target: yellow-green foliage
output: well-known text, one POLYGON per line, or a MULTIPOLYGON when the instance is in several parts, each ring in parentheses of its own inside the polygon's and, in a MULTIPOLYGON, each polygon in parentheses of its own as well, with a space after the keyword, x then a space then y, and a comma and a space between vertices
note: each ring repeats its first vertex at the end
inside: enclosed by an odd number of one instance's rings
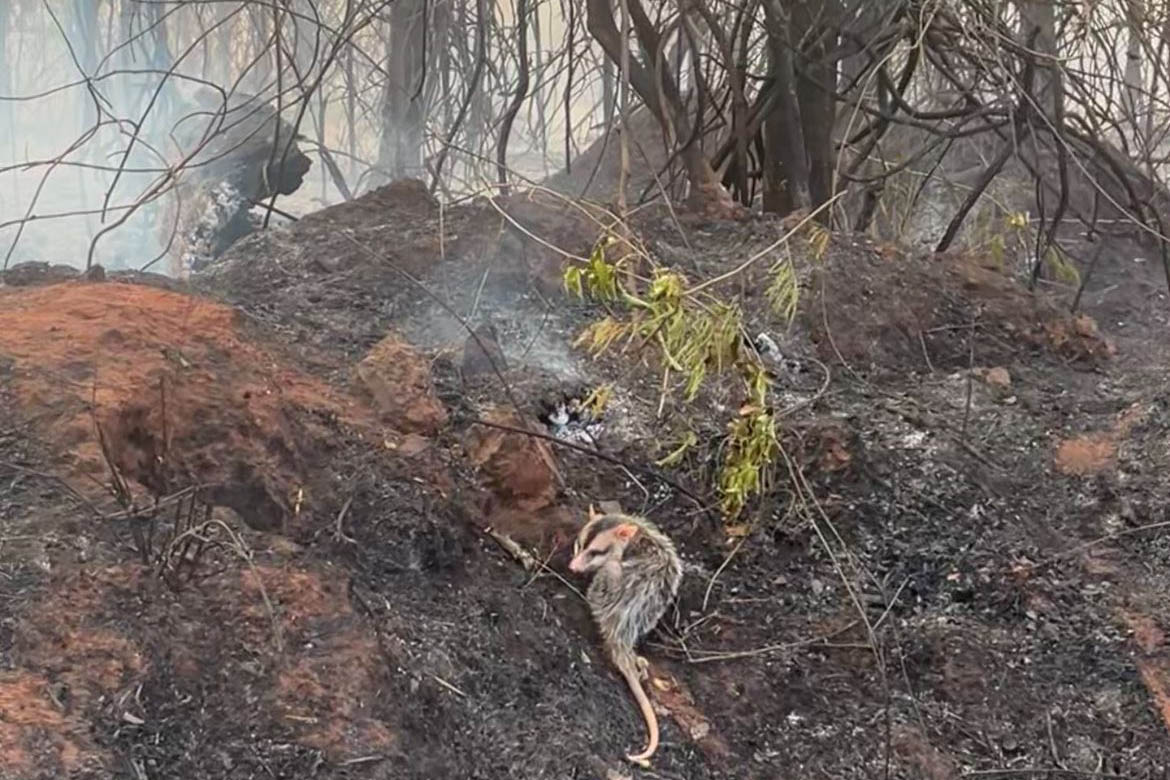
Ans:
POLYGON ((605 247, 615 242, 611 237, 598 243, 584 267, 572 266, 566 269, 564 276, 564 285, 567 292, 582 299, 587 288, 591 297, 607 302, 615 301, 618 296, 618 284, 615 266, 606 261, 605 247))
POLYGON ((1081 279, 1079 271, 1062 248, 1053 242, 1048 249, 1045 255, 1045 263, 1052 271, 1058 280, 1073 285, 1079 285, 1081 279))
POLYGON ((804 236, 810 251, 812 258, 818 261, 823 259, 828 248, 831 236, 830 231, 822 225, 814 221, 809 221, 803 228, 804 236))
POLYGON ((992 258, 995 262, 995 266, 1002 271, 1005 267, 1006 253, 1006 243, 1002 233, 997 233, 992 235, 988 243, 988 248, 992 258))
POLYGON ((662 467, 671 467, 676 466, 681 462, 685 455, 698 441, 697 436, 693 431, 687 430, 681 438, 677 445, 664 457, 655 463, 662 467))
MULTIPOLYGON (((606 258, 606 247, 614 245, 615 239, 600 240, 585 265, 568 268, 563 278, 567 293, 609 304, 624 302, 628 316, 622 319, 614 312, 587 327, 575 342, 596 357, 620 342, 642 347, 654 342, 667 370, 682 376, 684 400, 693 401, 707 378, 736 370, 744 379, 749 401, 729 424, 723 461, 718 481, 722 509, 728 517, 736 516, 752 496, 763 490, 780 448, 775 421, 766 403, 770 380, 754 351, 741 349, 743 326, 742 312, 737 304, 723 300, 707 292, 693 294, 685 276, 675 270, 659 268, 653 272, 641 296, 623 287, 620 262, 612 263, 606 258)), ((774 310, 789 323, 795 315, 799 301, 799 286, 792 258, 786 255, 771 266, 767 297, 774 310)), ((821 257, 828 248, 829 232, 812 222, 804 235, 811 255, 821 257)), ((688 430, 674 449, 658 462, 664 466, 677 466, 698 438, 688 430)))
MULTIPOLYGON (((1033 237, 1029 234, 1030 218, 1028 212, 1011 212, 1004 217, 1002 230, 992 232, 985 245, 997 267, 1004 268, 1010 252, 1016 256, 1025 252, 1033 237)), ((1046 251, 1043 259, 1045 265, 1059 281, 1074 285, 1079 284, 1081 278, 1078 270, 1065 251, 1058 244, 1052 244, 1046 251)))
POLYGON ((769 382, 762 367, 755 366, 748 369, 746 378, 751 394, 751 401, 740 410, 737 418, 730 422, 723 465, 719 477, 719 488, 721 496, 721 508, 727 516, 736 516, 750 497, 764 490, 771 465, 779 453, 780 446, 774 417, 766 404, 766 395, 769 382))
MULTIPOLYGON (((770 268, 771 281, 766 291, 766 296, 776 314, 782 317, 789 325, 796 315, 799 302, 799 283, 791 255, 790 247, 785 244, 783 254, 770 268)), ((831 237, 830 231, 816 221, 810 221, 802 228, 803 238, 811 258, 819 262, 827 251, 831 237)))
POLYGON ((628 324, 619 322, 612 317, 608 316, 586 328, 575 341, 575 346, 584 346, 595 355, 601 354, 615 341, 620 337, 628 334, 628 324))
POLYGON ((790 323, 795 316, 799 301, 799 288, 795 270, 789 257, 785 257, 776 262, 770 270, 772 281, 766 291, 766 295, 775 312, 784 318, 786 323, 790 323))
POLYGON ((582 404, 595 418, 600 417, 612 396, 612 386, 609 384, 603 384, 594 388, 584 400, 582 404))
POLYGON ((1005 268, 1009 259, 1014 260, 1028 246, 1028 232, 1030 220, 1028 212, 1013 212, 1008 214, 1003 218, 1002 229, 997 230, 991 225, 988 229, 989 235, 985 243, 988 251, 998 268, 1005 268))

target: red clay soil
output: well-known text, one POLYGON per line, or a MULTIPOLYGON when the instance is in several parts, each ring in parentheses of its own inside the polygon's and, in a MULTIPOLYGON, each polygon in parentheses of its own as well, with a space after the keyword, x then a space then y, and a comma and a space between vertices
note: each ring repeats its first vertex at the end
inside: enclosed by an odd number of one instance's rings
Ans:
POLYGON ((23 774, 32 772, 34 767, 41 762, 47 747, 57 758, 53 769, 63 772, 72 772, 81 764, 84 756, 93 752, 93 746, 87 735, 88 724, 79 718, 68 718, 53 706, 51 698, 47 693, 51 683, 44 678, 21 671, 0 673, 0 762, 6 772, 23 774), (28 743, 34 739, 40 743, 38 750, 28 743))
POLYGON ((199 689, 222 681, 219 696, 235 698, 241 672, 230 658, 243 647, 250 657, 264 657, 267 674, 253 668, 247 701, 235 701, 232 708, 256 708, 239 716, 285 732, 334 761, 393 750, 396 742, 388 726, 372 715, 372 692, 384 684, 385 668, 376 642, 349 605, 344 580, 334 572, 262 565, 238 568, 217 578, 214 588, 186 591, 175 600, 132 563, 62 575, 26 615, 14 648, 20 670, 0 675, 0 777, 50 777, 109 768, 111 754, 92 740, 90 718, 100 712, 129 729, 159 727, 138 694, 145 681, 162 676, 178 686, 199 689), (136 605, 146 628, 112 619, 123 610, 132 611, 136 605))
POLYGON ((369 437, 395 438, 386 428, 418 429, 418 400, 428 421, 442 419, 422 379, 401 390, 394 409, 379 420, 365 404, 284 363, 280 356, 249 340, 241 331, 241 315, 227 306, 151 287, 126 284, 72 283, 0 291, 0 353, 9 357, 16 399, 28 414, 42 416, 48 437, 72 457, 76 469, 104 481, 107 469, 94 424, 100 425, 110 456, 122 474, 160 496, 187 484, 210 484, 212 501, 235 509, 254 528, 275 528, 304 519, 315 503, 308 485, 317 452, 332 450, 339 426, 369 437))
POLYGON ((1068 476, 1085 476, 1104 472, 1114 465, 1118 448, 1128 436, 1133 427, 1149 414, 1150 409, 1136 403, 1118 415, 1115 425, 1109 430, 1081 435, 1062 440, 1058 443, 1055 455, 1055 467, 1061 473, 1068 476))
POLYGON ((1133 635, 1133 640, 1138 650, 1136 663, 1143 682, 1149 691, 1154 706, 1170 730, 1170 653, 1166 652, 1165 633, 1150 616, 1126 611, 1121 614, 1122 619, 1133 635))
POLYGON ((104 697, 111 696, 144 671, 144 659, 135 643, 117 632, 95 624, 94 618, 101 615, 102 593, 107 588, 133 588, 139 583, 139 572, 122 567, 111 567, 65 580, 51 601, 40 606, 22 624, 16 647, 22 658, 21 670, 0 677, 0 765, 20 776, 51 776, 53 771, 72 772, 98 765, 103 753, 90 737, 90 726, 84 715, 104 697), (33 775, 34 768, 45 775, 33 775))
POLYGON ((532 546, 542 551, 559 549, 574 537, 578 521, 558 500, 558 488, 564 482, 549 444, 544 440, 515 432, 526 428, 526 424, 517 413, 507 408, 494 407, 483 410, 482 419, 503 427, 472 426, 463 444, 467 459, 476 470, 485 490, 480 506, 486 525, 519 543, 532 546))
MULTIPOLYGON (((81 489, 108 482, 108 469, 99 439, 132 489, 159 495, 192 484, 209 485, 209 502, 233 508, 251 527, 285 532, 250 539, 248 557, 221 555, 207 566, 217 571, 214 587, 168 591, 144 566, 121 562, 102 567, 46 566, 46 586, 27 589, 12 634, 13 671, 0 672, 0 777, 101 776, 114 762, 107 740, 94 741, 93 717, 111 723, 117 734, 167 727, 155 720, 159 708, 137 701, 143 686, 160 679, 233 702, 243 684, 250 690, 239 716, 338 763, 396 751, 392 719, 375 715, 375 692, 386 689, 386 664, 376 637, 350 605, 345 573, 297 561, 298 546, 287 539, 319 528, 324 505, 332 528, 338 502, 330 493, 339 474, 320 465, 350 442, 380 443, 383 460, 406 457, 428 485, 444 485, 444 475, 430 466, 428 440, 414 431, 433 433, 446 414, 431 394, 427 362, 404 343, 388 337, 364 363, 355 396, 289 366, 278 352, 248 337, 235 310, 207 300, 141 285, 71 282, 44 287, 0 289, 0 370, 13 418, 31 419, 35 434, 63 463, 62 473, 81 489), (379 378, 397 386, 376 393, 379 378)), ((58 520, 47 509, 31 531, 72 540, 110 532, 110 519, 89 527, 68 511, 58 520)), ((213 718, 203 729, 234 728, 213 718)), ((92 501, 109 499, 93 489, 92 501)))

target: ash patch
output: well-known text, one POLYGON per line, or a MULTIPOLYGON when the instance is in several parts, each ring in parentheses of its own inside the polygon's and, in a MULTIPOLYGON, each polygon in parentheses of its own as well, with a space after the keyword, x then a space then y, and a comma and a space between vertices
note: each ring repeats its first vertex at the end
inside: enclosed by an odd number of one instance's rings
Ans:
POLYGON ((201 270, 214 260, 236 239, 254 230, 257 226, 249 217, 250 204, 240 191, 229 182, 219 182, 208 190, 205 197, 206 201, 186 239, 181 259, 182 267, 194 271, 201 270))
POLYGON ((601 437, 605 430, 603 418, 604 414, 598 412, 589 404, 587 394, 579 394, 566 396, 546 404, 540 419, 552 435, 563 441, 594 447, 598 446, 601 437))
POLYGON ((780 347, 775 338, 767 332, 759 332, 753 340, 752 344, 767 368, 771 370, 779 378, 786 378, 798 376, 808 370, 805 364, 794 352, 786 352, 780 347))

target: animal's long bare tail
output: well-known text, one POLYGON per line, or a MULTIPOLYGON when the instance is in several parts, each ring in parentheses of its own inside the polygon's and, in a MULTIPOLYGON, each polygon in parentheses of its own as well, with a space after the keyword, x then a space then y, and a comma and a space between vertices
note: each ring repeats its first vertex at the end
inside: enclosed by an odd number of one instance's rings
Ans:
POLYGON ((646 747, 640 753, 627 755, 627 759, 642 766, 648 766, 650 757, 657 751, 659 743, 659 729, 656 715, 649 699, 641 683, 639 668, 634 658, 615 658, 615 664, 627 683, 642 713, 648 733, 648 741, 646 747))

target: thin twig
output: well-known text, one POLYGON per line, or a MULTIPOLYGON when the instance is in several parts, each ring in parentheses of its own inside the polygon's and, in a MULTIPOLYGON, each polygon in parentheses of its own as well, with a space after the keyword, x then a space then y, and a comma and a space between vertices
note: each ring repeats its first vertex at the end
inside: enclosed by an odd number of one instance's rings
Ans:
POLYGON ((701 610, 704 614, 707 610, 709 598, 714 585, 720 575, 730 563, 733 557, 737 554, 751 534, 745 533, 739 540, 734 547, 725 558, 709 580, 705 590, 701 610))
POLYGON ((467 694, 452 684, 446 681, 437 675, 431 674, 431 678, 445 688, 463 698, 468 698, 467 694))
POLYGON ((96 517, 101 518, 106 517, 93 503, 64 479, 55 475, 15 464, 8 461, 0 460, 0 468, 5 468, 23 474, 43 479, 57 484, 78 501, 88 508, 96 517))
POLYGON ((561 439, 551 435, 504 424, 487 421, 478 417, 472 424, 522 434, 547 441, 588 455, 632 471, 636 470, 654 478, 681 493, 689 498, 706 511, 708 508, 698 496, 688 489, 666 476, 647 466, 627 463, 616 457, 596 449, 561 439))
POLYGON ((820 644, 831 638, 844 633, 858 625, 859 620, 853 620, 841 628, 826 634, 811 638, 788 643, 776 644, 750 650, 738 651, 693 651, 699 656, 688 659, 689 663, 696 664, 748 658, 820 644))
POLYGON ((1122 530, 1105 535, 1075 546, 1033 565, 1031 570, 1038 570, 1066 558, 1070 557, 1102 543, 1123 537, 1161 528, 1170 527, 1170 520, 1157 522, 1122 530))
POLYGON ((356 540, 346 535, 343 529, 343 522, 355 498, 351 494, 344 503, 337 516, 336 520, 334 537, 335 541, 343 541, 356 544, 356 540))

